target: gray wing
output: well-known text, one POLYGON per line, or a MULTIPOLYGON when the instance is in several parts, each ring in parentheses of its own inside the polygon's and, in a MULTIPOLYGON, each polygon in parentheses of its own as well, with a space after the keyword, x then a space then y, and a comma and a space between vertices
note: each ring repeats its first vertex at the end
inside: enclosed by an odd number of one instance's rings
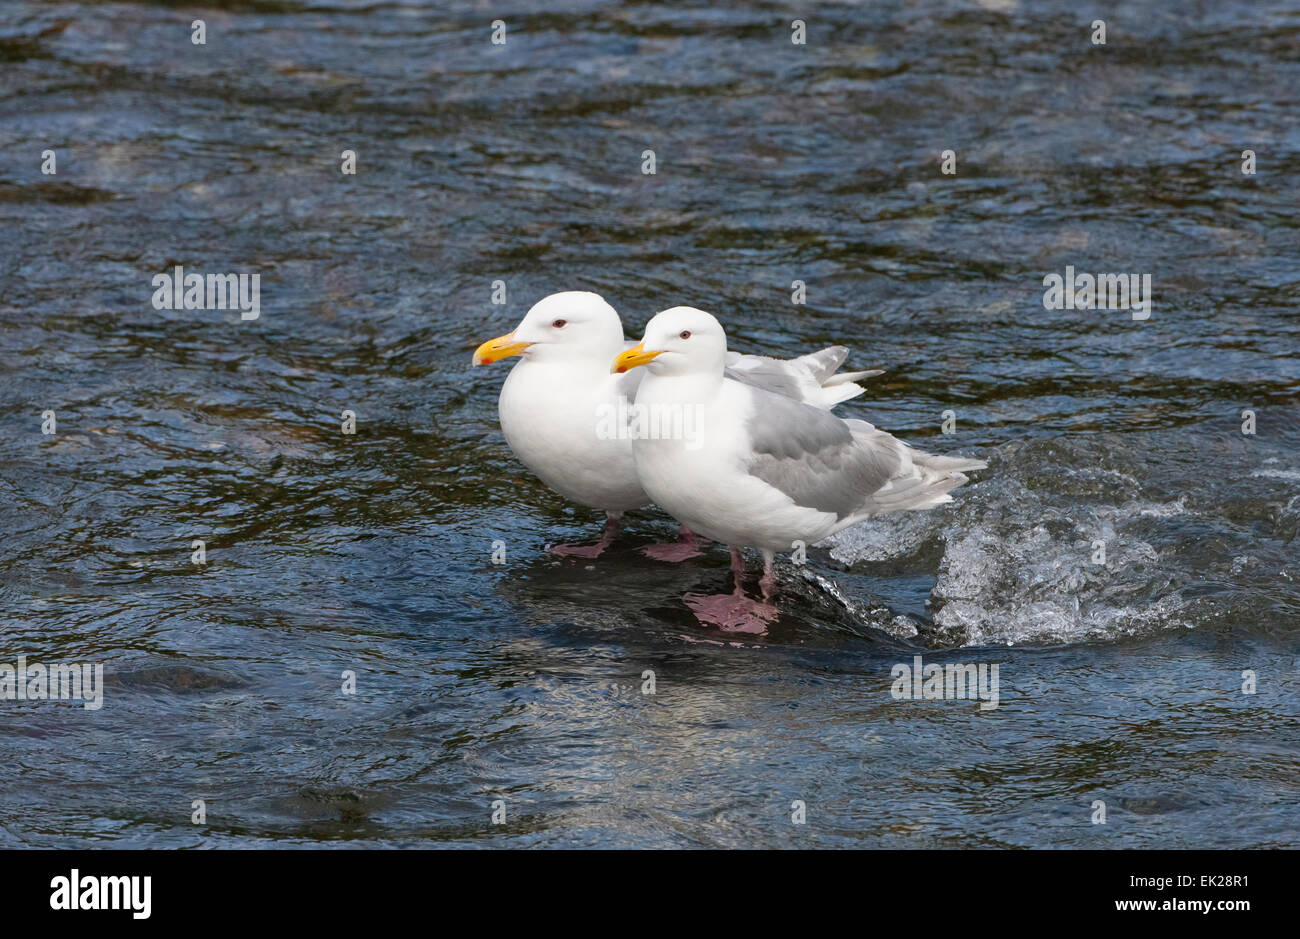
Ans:
POLYGON ((776 359, 760 356, 743 356, 738 353, 728 352, 724 375, 729 378, 789 398, 800 399, 802 394, 800 384, 785 362, 776 359))
POLYGON ((807 365, 815 380, 820 384, 824 384, 842 365, 847 358, 849 351, 847 347, 838 345, 828 347, 813 353, 800 356, 798 360, 803 362, 807 365))
POLYGON ((952 500, 949 491, 968 481, 963 472, 986 467, 980 460, 934 456, 915 449, 863 420, 843 420, 812 406, 754 389, 755 408, 746 425, 753 453, 748 468, 749 473, 784 493, 797 505, 834 513, 840 521, 853 516, 863 518, 888 512, 926 508, 952 500))
POLYGON ((840 520, 860 512, 870 495, 886 486, 905 467, 901 443, 883 433, 884 442, 868 443, 859 437, 848 423, 826 411, 759 389, 752 390, 756 406, 746 425, 753 452, 747 471, 790 497, 795 504, 835 514, 840 520))
POLYGON ((845 346, 832 346, 824 349, 788 360, 756 355, 744 355, 731 351, 727 351, 724 373, 727 377, 745 384, 825 409, 863 393, 864 389, 854 382, 882 373, 878 370, 835 373, 849 354, 845 346))

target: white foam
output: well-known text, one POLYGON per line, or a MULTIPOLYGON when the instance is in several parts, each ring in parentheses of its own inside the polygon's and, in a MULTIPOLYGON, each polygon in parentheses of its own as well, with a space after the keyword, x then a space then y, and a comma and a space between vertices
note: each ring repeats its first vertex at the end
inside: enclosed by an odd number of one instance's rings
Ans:
POLYGON ((1111 469, 1090 467, 1094 453, 1071 454, 1068 442, 1011 448, 1008 459, 994 460, 983 479, 954 493, 956 502, 945 510, 882 517, 828 539, 833 556, 846 564, 904 558, 936 539, 944 550, 931 600, 941 641, 957 645, 1065 642, 1138 633, 1186 624, 1180 617, 1186 602, 1172 587, 1182 572, 1175 544, 1156 546, 1150 539, 1155 520, 1192 514, 1183 495, 1169 503, 1144 499, 1134 476, 1111 469), (1063 459, 1068 462, 1053 474, 1047 464, 1063 459), (1105 563, 1095 562, 1103 545, 1105 563))
POLYGON ((1292 480, 1300 480, 1300 470, 1282 469, 1270 469, 1254 470, 1250 475, 1256 477, 1274 478, 1292 480))

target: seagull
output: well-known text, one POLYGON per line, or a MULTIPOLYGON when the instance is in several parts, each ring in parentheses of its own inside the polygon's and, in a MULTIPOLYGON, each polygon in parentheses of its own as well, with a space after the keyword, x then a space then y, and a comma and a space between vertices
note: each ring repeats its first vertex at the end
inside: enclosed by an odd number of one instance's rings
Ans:
POLYGON ((986 468, 981 460, 931 455, 915 449, 865 421, 840 418, 824 410, 728 376, 726 334, 714 316, 691 307, 673 307, 651 318, 642 341, 614 357, 611 374, 625 374, 641 365, 648 373, 638 387, 636 403, 661 414, 691 414, 690 424, 700 429, 698 444, 669 433, 632 440, 637 478, 649 498, 689 529, 730 547, 734 594, 717 597, 688 596, 686 600, 701 619, 738 631, 757 632, 776 617, 774 553, 814 543, 851 525, 883 513, 926 508, 951 501, 950 491, 968 481, 963 472, 986 468), (763 554, 762 604, 747 599, 742 586, 745 546, 759 548, 763 554))
MULTIPOLYGON (((611 545, 619 529, 623 512, 651 503, 639 480, 633 458, 631 435, 639 432, 632 406, 644 373, 610 374, 610 360, 630 346, 617 313, 604 299, 592 292, 570 291, 548 295, 531 308, 513 332, 482 343, 473 354, 472 365, 488 364, 513 356, 521 357, 502 385, 498 405, 500 425, 511 451, 545 484, 568 500, 606 512, 606 524, 600 539, 593 545, 560 544, 548 549, 555 555, 595 558, 611 545)), ((791 360, 727 353, 722 366, 735 380, 807 403, 813 410, 828 409, 865 391, 855 381, 880 374, 880 370, 836 373, 849 351, 838 345, 791 360)), ((678 544, 646 546, 645 553, 658 560, 679 561, 700 554, 697 534, 683 527, 678 544)))

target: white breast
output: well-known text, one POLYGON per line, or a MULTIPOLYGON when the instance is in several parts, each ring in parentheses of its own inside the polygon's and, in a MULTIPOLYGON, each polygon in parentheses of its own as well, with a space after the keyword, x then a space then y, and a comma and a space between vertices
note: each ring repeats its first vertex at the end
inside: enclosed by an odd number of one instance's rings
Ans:
POLYGON ((630 440, 608 431, 613 426, 606 418, 618 409, 619 382, 611 375, 577 373, 565 366, 524 360, 514 367, 504 383, 499 400, 499 416, 502 430, 514 454, 551 489, 571 500, 590 507, 617 512, 645 505, 650 501, 639 483, 633 460, 630 440))
POLYGON ((637 397, 637 404, 701 408, 699 446, 682 439, 637 439, 633 445, 640 482, 650 499, 685 525, 704 536, 726 544, 761 547, 774 551, 790 551, 795 539, 810 544, 829 534, 836 522, 835 515, 795 505, 788 496, 747 472, 749 441, 743 426, 752 406, 742 387, 727 380, 717 394, 691 395, 684 380, 659 378, 647 376, 637 397))

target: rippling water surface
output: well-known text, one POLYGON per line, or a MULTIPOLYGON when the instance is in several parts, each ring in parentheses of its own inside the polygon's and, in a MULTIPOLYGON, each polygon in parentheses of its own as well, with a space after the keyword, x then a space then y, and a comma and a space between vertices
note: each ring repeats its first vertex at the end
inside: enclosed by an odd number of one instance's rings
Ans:
POLYGON ((104 708, 2 700, 0 846, 474 845, 493 846, 1300 846, 1300 319, 1300 63, 1300 8, 1287 0, 1125 3, 1112 14, 1105 47, 1089 42, 1091 13, 1068 2, 820 3, 803 10, 809 41, 792 45, 788 4, 597 2, 513 6, 360 2, 13 3, 0 10, 0 583, 3 661, 105 663, 104 708), (599 519, 551 494, 512 458, 495 423, 503 367, 469 370, 473 346, 510 328, 539 297, 564 288, 602 292, 635 336, 654 311, 684 301, 719 315, 737 348, 780 355, 843 341, 856 367, 888 369, 845 409, 932 451, 983 455, 991 466, 948 507, 847 530, 783 573, 783 616, 766 636, 739 641, 697 624, 680 596, 728 587, 725 550, 670 568, 632 550, 674 530, 656 511, 637 514, 620 549, 594 563, 548 560, 544 544, 594 535, 599 519), (150 278, 174 267, 262 274, 261 316, 152 308, 150 278), (1155 297, 1149 321, 1118 311, 1044 310, 1042 277, 1065 270, 1151 273, 1155 297), (893 700, 890 669, 920 653, 930 662, 998 664, 1001 703, 893 700), (490 44, 490 21, 507 19, 507 44, 490 44), (357 151, 357 175, 338 172, 343 149, 357 151), (206 19, 207 45, 189 43, 194 18, 206 19), (1240 173, 1242 150, 1257 152, 1258 175, 1240 173), (207 565, 190 563, 194 538, 207 540, 207 565), (956 176, 938 172, 944 149, 957 152, 956 176), (807 282, 807 305, 789 303, 794 279, 807 282), (57 176, 40 173, 44 149, 57 152, 57 176), (340 433, 342 410, 357 413, 356 436, 340 433), (207 825, 190 823, 195 799, 207 801, 207 825), (793 801, 807 803, 808 824, 790 823, 793 801))

